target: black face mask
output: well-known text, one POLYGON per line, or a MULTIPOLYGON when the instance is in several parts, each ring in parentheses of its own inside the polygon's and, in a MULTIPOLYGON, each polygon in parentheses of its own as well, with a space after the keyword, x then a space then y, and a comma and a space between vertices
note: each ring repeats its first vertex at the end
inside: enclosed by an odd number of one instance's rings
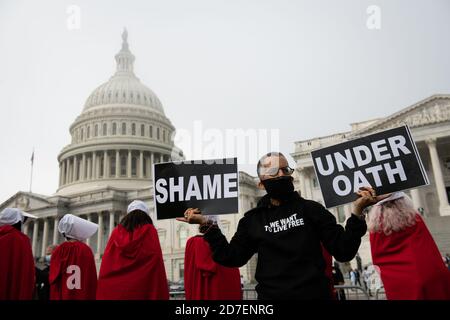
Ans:
POLYGON ((285 200, 294 190, 293 180, 292 176, 279 176, 281 177, 273 178, 261 181, 265 188, 267 193, 271 198, 279 200, 285 200))

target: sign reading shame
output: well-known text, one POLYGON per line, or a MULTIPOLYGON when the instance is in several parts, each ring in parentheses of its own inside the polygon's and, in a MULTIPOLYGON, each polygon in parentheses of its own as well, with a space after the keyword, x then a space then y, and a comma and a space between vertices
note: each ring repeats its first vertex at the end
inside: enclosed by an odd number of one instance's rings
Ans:
POLYGON ((202 160, 195 161, 173 162, 155 164, 153 168, 154 172, 154 191, 155 207, 157 219, 166 219, 178 217, 182 217, 186 209, 191 208, 199 208, 204 215, 215 214, 237 213, 239 208, 238 203, 238 179, 237 158, 228 158, 226 159, 202 160))
POLYGON ((428 179, 415 145, 407 125, 377 133, 371 135, 324 148, 311 152, 314 166, 326 207, 328 208, 354 201, 358 197, 355 193, 363 186, 372 186, 379 195, 429 184, 428 179))

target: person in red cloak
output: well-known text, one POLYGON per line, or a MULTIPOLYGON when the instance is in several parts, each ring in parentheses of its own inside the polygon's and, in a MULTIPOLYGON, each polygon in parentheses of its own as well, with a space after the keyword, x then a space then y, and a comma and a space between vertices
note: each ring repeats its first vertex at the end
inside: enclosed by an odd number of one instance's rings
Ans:
MULTIPOLYGON (((188 239, 185 252, 185 263, 184 276, 185 294, 186 300, 242 300, 242 295, 239 269, 226 267, 214 262, 209 244, 204 240, 202 235, 198 235, 188 239)), ((200 227, 200 234, 205 231, 200 227)))
POLYGON ((0 300, 30 300, 34 298, 35 286, 35 267, 30 240, 27 235, 21 232, 22 226, 28 217, 37 218, 16 208, 6 208, 0 214, 0 300))
POLYGON ((370 240, 373 264, 379 267, 381 279, 385 289, 387 299, 394 300, 450 300, 450 271, 446 269, 440 253, 430 233, 420 215, 414 208, 412 202, 403 192, 397 192, 389 195, 383 200, 374 205, 368 215, 368 227, 370 234, 370 240))
POLYGON ((99 225, 70 214, 66 214, 60 221, 58 227, 59 232, 65 237, 67 241, 56 247, 52 253, 50 263, 49 283, 50 285, 50 300, 95 300, 96 296, 97 274, 94 257, 91 248, 83 242, 97 231, 99 225))
POLYGON ((325 274, 329 282, 330 295, 333 300, 336 298, 336 291, 334 287, 333 275, 332 264, 332 258, 331 254, 327 251, 323 245, 321 244, 322 251, 322 255, 324 259, 325 263, 325 274))
POLYGON ((161 249, 157 232, 149 215, 149 209, 143 201, 135 200, 128 206, 127 214, 113 231, 107 244, 102 260, 98 282, 97 295, 98 300, 169 300, 168 284, 161 249))

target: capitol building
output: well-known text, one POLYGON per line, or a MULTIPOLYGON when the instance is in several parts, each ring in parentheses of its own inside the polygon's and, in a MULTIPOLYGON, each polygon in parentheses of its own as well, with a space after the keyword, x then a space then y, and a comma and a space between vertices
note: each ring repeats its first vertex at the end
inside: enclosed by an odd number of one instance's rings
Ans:
MULTIPOLYGON (((182 151, 174 145, 173 139, 176 129, 165 115, 163 107, 156 94, 136 77, 133 68, 135 58, 129 48, 126 30, 122 35, 122 47, 115 57, 117 68, 113 76, 94 90, 87 99, 82 111, 69 128, 72 139, 58 154, 59 172, 59 187, 52 196, 20 191, 0 205, 0 210, 6 207, 17 207, 38 216, 38 220, 26 222, 23 232, 30 237, 35 258, 42 259, 45 255, 46 246, 64 241, 57 230, 59 219, 68 212, 99 224, 99 231, 86 242, 93 250, 98 266, 110 234, 123 216, 129 203, 136 199, 145 201, 153 213, 152 167, 155 163, 181 160, 185 159, 182 151)), ((352 124, 351 130, 329 136, 295 142, 293 157, 297 161, 294 175, 297 188, 305 198, 323 202, 310 155, 312 150, 404 124, 409 125, 430 181, 430 185, 408 191, 416 207, 420 209, 442 253, 450 252, 450 208, 449 204, 450 184, 450 95, 435 95, 383 118, 352 124)), ((158 220, 152 215, 159 236, 168 278, 175 282, 184 276, 184 248, 188 238, 198 234, 198 227, 179 222, 174 219, 158 220)), ((243 172, 239 172, 239 213, 217 216, 222 231, 229 240, 235 232, 239 220, 247 210, 253 208, 264 193, 256 187, 257 178, 243 172)), ((241 270, 245 282, 253 282, 257 258, 256 254, 241 270)), ((351 204, 330 209, 340 224, 351 214, 351 204)), ((360 255, 364 263, 371 262, 369 241, 366 233, 360 249, 360 255)))

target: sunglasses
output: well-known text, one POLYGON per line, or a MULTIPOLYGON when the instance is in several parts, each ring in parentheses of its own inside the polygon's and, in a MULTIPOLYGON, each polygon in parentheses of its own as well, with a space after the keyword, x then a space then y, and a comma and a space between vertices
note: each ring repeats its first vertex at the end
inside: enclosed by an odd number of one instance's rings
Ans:
POLYGON ((264 170, 263 175, 274 177, 278 175, 279 170, 281 170, 284 175, 292 175, 292 174, 294 171, 295 170, 289 167, 290 166, 287 166, 283 167, 276 167, 268 168, 264 170))

